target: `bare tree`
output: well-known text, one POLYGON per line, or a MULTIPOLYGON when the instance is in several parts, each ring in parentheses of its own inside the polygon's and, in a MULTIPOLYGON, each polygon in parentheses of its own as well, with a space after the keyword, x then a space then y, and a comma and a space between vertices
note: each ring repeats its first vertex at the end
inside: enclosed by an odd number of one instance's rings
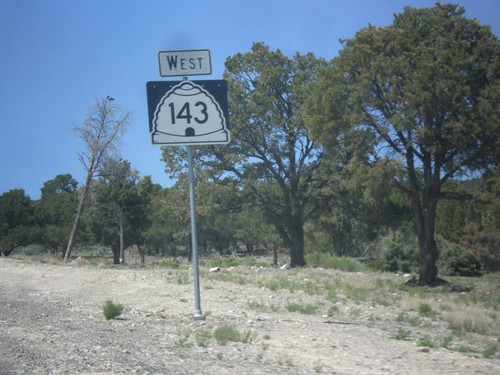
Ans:
POLYGON ((82 215, 85 202, 92 179, 100 167, 103 160, 106 156, 115 153, 123 135, 133 120, 132 115, 130 111, 125 111, 114 103, 114 99, 108 97, 104 99, 96 99, 96 103, 89 108, 88 114, 81 127, 76 127, 74 130, 83 141, 85 146, 85 151, 79 152, 78 156, 84 167, 86 172, 86 179, 80 197, 75 219, 68 242, 64 257, 65 262, 70 258, 78 225, 82 215))

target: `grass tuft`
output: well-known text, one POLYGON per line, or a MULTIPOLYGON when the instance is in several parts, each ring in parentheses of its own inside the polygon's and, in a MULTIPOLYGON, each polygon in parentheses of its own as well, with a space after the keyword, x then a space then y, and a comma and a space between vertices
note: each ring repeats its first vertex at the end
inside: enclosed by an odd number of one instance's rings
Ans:
POLYGON ((318 306, 317 305, 307 304, 303 305, 295 303, 291 303, 287 305, 287 310, 290 312, 297 312, 302 314, 311 315, 317 312, 318 308, 318 306))
POLYGON ((214 332, 214 337, 219 344, 220 345, 226 345, 228 341, 232 341, 236 342, 240 341, 240 334, 238 330, 234 327, 229 325, 224 325, 222 326, 217 328, 214 332))
POLYGON ((114 304, 112 300, 108 300, 104 302, 103 310, 103 314, 106 320, 114 319, 119 316, 123 312, 124 306, 121 304, 114 304))

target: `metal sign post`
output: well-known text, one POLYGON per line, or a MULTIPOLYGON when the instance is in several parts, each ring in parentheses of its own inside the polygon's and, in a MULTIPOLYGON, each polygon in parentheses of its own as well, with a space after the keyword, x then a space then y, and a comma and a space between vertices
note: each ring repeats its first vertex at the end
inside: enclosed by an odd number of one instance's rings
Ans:
MULTIPOLYGON (((190 207, 191 230, 192 246, 192 259, 194 282, 195 304, 195 310, 193 314, 193 319, 198 320, 204 320, 206 316, 202 313, 201 306, 200 288, 199 277, 198 246, 197 232, 196 211, 195 186, 195 180, 194 175, 192 146, 188 145, 187 147, 188 167, 189 185, 190 207)), ((187 81, 189 77, 183 77, 183 80, 187 81)))
POLYGON ((194 278, 195 304, 195 310, 193 314, 193 319, 204 320, 205 318, 201 310, 199 278, 198 255, 197 227, 196 218, 195 184, 193 165, 193 161, 192 146, 187 146, 188 158, 189 189, 190 201, 191 230, 192 244, 192 259, 194 278))
POLYGON ((158 145, 187 146, 191 226, 192 253, 195 299, 195 310, 193 314, 193 319, 200 320, 206 319, 201 310, 200 296, 197 229, 196 219, 195 182, 194 178, 192 145, 228 144, 230 140, 230 134, 228 128, 228 110, 226 82, 221 80, 205 81, 188 81, 188 75, 196 75, 211 74, 210 50, 184 50, 182 51, 163 51, 159 53, 160 75, 164 77, 171 76, 183 76, 183 80, 179 82, 165 81, 147 83, 147 89, 149 120, 149 127, 152 143, 158 145))

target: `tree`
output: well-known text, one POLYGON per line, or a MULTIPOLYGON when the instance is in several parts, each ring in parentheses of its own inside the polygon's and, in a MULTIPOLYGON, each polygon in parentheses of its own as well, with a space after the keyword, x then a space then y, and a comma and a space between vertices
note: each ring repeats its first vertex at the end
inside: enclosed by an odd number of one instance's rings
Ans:
POLYGON ((100 177, 92 187, 93 193, 92 208, 89 219, 92 225, 94 235, 105 244, 112 247, 114 258, 114 264, 121 264, 125 262, 124 251, 130 244, 142 244, 142 231, 147 223, 146 219, 147 203, 139 191, 139 172, 130 168, 130 162, 119 159, 107 158, 103 163, 100 169, 100 177))
POLYGON ((77 228, 82 215, 85 202, 90 186, 92 180, 97 171, 100 167, 103 160, 117 150, 121 137, 132 122, 132 117, 131 112, 126 112, 118 106, 109 97, 105 99, 97 99, 94 105, 89 108, 88 114, 81 127, 74 128, 80 139, 84 142, 85 150, 79 153, 79 158, 83 165, 86 172, 86 178, 80 196, 75 218, 66 249, 64 259, 68 260, 71 254, 77 228))
MULTIPOLYGON (((279 51, 272 51, 263 43, 254 43, 250 52, 243 54, 239 53, 227 59, 224 77, 228 82, 230 119, 232 140, 227 147, 208 147, 196 150, 195 157, 200 165, 213 168, 214 180, 222 171, 229 172, 223 175, 234 179, 235 183, 251 192, 256 202, 262 207, 269 223, 274 226, 289 250, 292 267, 305 265, 304 254, 304 223, 318 206, 313 200, 314 193, 318 188, 316 171, 321 161, 321 151, 310 137, 301 116, 301 107, 305 99, 304 92, 305 86, 314 80, 317 67, 323 63, 311 54, 302 55, 296 54, 293 58, 289 58, 279 51)), ((179 154, 170 148, 164 148, 163 157, 169 167, 176 168, 179 164, 179 154)))
POLYGON ((54 179, 46 181, 41 189, 41 197, 39 201, 35 202, 35 210, 37 219, 45 234, 44 239, 45 244, 55 252, 57 251, 59 247, 64 248, 66 247, 71 228, 71 222, 77 206, 77 190, 78 182, 69 174, 59 174, 54 179))
POLYGON ((17 247, 30 244, 36 239, 35 233, 35 229, 33 225, 33 206, 30 198, 23 189, 14 189, 4 193, 0 197, 0 256, 9 256, 17 247))
POLYGON ((392 25, 382 28, 371 26, 361 29, 354 38, 343 42, 343 49, 330 67, 325 68, 320 74, 314 89, 310 115, 311 125, 323 140, 347 127, 376 135, 377 158, 393 158, 400 163, 404 171, 403 178, 393 180, 394 184, 410 198, 420 251, 419 283, 428 285, 436 282, 438 253, 434 236, 437 201, 451 195, 442 189, 444 183, 453 177, 459 177, 468 173, 479 173, 498 163, 500 146, 500 111, 499 103, 500 44, 489 28, 464 17, 464 9, 453 5, 437 3, 434 7, 418 9, 407 7, 403 13, 396 15, 392 25))

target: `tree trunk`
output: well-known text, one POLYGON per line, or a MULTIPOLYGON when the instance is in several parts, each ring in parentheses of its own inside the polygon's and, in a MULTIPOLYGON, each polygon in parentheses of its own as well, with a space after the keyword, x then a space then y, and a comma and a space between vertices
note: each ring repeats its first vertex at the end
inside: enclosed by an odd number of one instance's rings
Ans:
POLYGON ((120 250, 119 263, 121 264, 125 263, 124 254, 124 227, 123 220, 124 222, 123 215, 124 214, 120 214, 119 223, 119 238, 120 250))
POLYGON ((432 285, 436 283, 438 271, 436 264, 438 257, 437 248, 434 236, 435 232, 435 219, 437 206, 441 184, 439 178, 439 166, 435 166, 436 171, 432 174, 432 167, 431 158, 429 154, 424 154, 423 181, 423 187, 420 191, 416 173, 413 161, 413 154, 408 153, 407 158, 408 174, 410 186, 410 200, 415 221, 419 248, 419 279, 418 283, 421 285, 432 285))
POLYGON ((141 265, 144 266, 145 264, 145 250, 142 246, 138 245, 137 246, 141 261, 141 265))
POLYGON ((92 178, 93 172, 89 171, 87 175, 86 180, 82 194, 80 198, 75 219, 72 228, 68 242, 64 255, 64 261, 68 261, 71 255, 72 250, 74 243, 76 232, 78 228, 79 222, 81 218, 86 197, 90 186, 90 182, 92 178))
POLYGON ((293 226, 290 228, 291 240, 290 254, 291 260, 290 267, 301 267, 306 265, 304 257, 304 233, 303 226, 301 220, 294 220, 293 226))
POLYGON ((426 203, 421 219, 420 225, 417 225, 417 233, 420 253, 419 274, 419 285, 432 285, 436 283, 438 271, 436 264, 438 257, 438 253, 435 238, 435 220, 437 204, 437 200, 429 199, 426 203))
POLYGON ((75 219, 73 223, 72 229, 70 235, 66 249, 63 255, 64 256, 64 260, 66 261, 70 258, 75 239, 76 233, 83 210, 85 195, 86 194, 82 194, 82 196, 79 202, 75 219))
POLYGON ((114 245, 112 245, 113 259, 113 264, 120 264, 120 253, 119 244, 118 246, 114 245))
POLYGON ((278 266, 278 248, 277 244, 273 244, 273 264, 274 266, 278 266))

